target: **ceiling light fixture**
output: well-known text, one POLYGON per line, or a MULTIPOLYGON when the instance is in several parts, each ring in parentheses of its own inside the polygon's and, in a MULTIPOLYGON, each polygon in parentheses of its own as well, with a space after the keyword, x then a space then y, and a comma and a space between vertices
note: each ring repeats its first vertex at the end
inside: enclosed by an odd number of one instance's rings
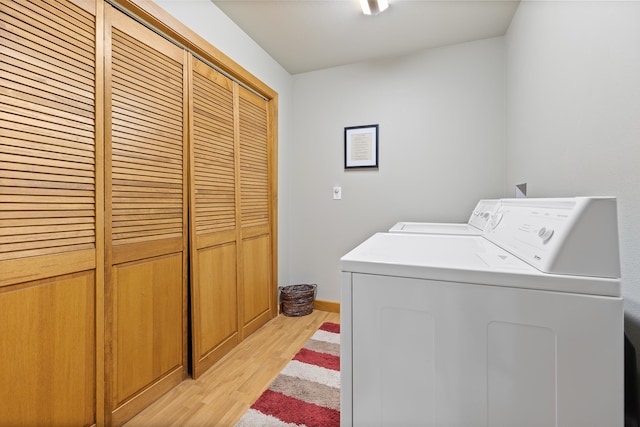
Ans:
POLYGON ((387 0, 360 0, 360 4, 362 9, 363 14, 368 15, 376 15, 381 12, 387 9, 389 5, 387 0))

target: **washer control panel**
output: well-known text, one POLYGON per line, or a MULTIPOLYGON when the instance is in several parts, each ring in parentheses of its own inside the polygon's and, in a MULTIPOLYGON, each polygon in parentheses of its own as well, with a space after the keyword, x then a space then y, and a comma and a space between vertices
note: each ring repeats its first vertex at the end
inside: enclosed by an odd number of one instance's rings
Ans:
POLYGON ((490 220, 493 213, 498 206, 498 200, 480 200, 474 209, 469 219, 468 224, 480 230, 484 230, 490 220))
POLYGON ((599 198, 577 197, 572 198, 538 199, 503 199, 491 216, 483 235, 487 239, 544 272, 562 274, 584 275, 602 277, 620 277, 616 202, 615 198, 599 198))

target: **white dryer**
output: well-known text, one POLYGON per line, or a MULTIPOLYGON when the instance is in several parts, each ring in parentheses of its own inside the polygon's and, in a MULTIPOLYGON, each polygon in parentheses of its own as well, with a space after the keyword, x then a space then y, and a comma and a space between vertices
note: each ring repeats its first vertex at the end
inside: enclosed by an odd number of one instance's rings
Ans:
POLYGON ((357 426, 548 427, 623 426, 624 399, 623 354, 623 311, 620 284, 616 204, 615 198, 502 199, 483 236, 377 233, 342 258, 341 331, 341 426, 357 426))
POLYGON ((439 234, 480 235, 489 220, 490 216, 497 206, 499 200, 493 200, 485 199, 479 201, 471 214, 467 223, 440 223, 418 222, 399 222, 389 229, 389 232, 400 233, 439 234))

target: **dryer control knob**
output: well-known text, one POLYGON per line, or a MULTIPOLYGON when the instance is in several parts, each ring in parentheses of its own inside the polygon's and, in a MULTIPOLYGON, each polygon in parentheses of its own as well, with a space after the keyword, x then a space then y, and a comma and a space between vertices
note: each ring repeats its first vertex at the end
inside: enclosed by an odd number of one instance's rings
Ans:
POLYGON ((490 221, 490 227, 491 229, 495 229, 499 224, 503 218, 503 214, 501 213, 497 213, 493 215, 490 221))
POLYGON ((554 233, 554 230, 550 228, 543 227, 539 230, 538 235, 542 240, 543 244, 546 244, 550 240, 554 233))

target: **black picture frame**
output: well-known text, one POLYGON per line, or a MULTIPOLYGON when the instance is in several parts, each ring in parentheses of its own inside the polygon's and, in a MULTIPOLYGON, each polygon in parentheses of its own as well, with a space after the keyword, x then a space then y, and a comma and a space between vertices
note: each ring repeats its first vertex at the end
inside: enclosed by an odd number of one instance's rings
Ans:
POLYGON ((379 165, 379 124, 346 127, 344 129, 344 169, 358 169, 367 168, 378 169, 379 165))

